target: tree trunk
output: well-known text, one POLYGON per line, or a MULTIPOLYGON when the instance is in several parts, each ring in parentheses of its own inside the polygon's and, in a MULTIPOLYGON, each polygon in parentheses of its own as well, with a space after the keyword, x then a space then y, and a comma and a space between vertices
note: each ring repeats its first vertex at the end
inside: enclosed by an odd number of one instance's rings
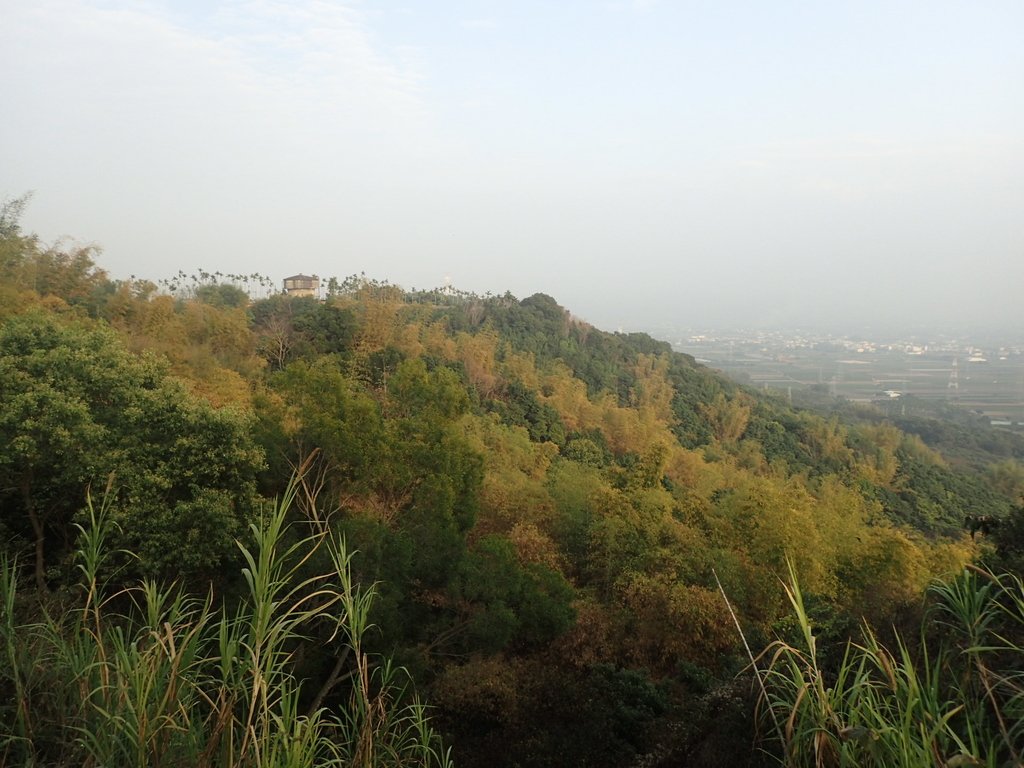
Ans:
POLYGON ((37 588, 41 591, 48 591, 45 578, 45 530, 33 503, 31 492, 31 481, 27 475, 22 478, 21 489, 24 507, 32 527, 35 538, 35 579, 37 588))

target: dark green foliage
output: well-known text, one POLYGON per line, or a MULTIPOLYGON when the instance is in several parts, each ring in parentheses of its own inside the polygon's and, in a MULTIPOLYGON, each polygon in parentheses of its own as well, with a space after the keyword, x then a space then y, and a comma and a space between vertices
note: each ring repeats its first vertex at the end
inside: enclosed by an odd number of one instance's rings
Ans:
POLYGON ((617 467, 609 474, 611 482, 614 486, 623 490, 631 490, 650 489, 660 486, 667 480, 662 473, 665 451, 662 447, 654 446, 642 455, 632 452, 625 454, 619 458, 617 467))
POLYGON ((804 427, 807 419, 801 420, 798 413, 790 408, 785 408, 766 400, 761 400, 755 405, 746 429, 745 437, 758 441, 766 459, 770 462, 782 460, 794 471, 805 470, 812 474, 825 474, 834 473, 839 467, 827 465, 826 461, 816 461, 804 439, 804 427))
POLYGON ((286 456, 298 466, 311 451, 318 450, 329 468, 332 490, 340 490, 341 484, 361 489, 369 483, 372 467, 382 450, 384 428, 378 405, 360 385, 342 374, 336 359, 325 357, 310 363, 296 360, 270 379, 271 386, 281 397, 291 416, 285 416, 268 411, 272 406, 268 401, 262 415, 266 430, 273 430, 276 443, 268 444, 269 453, 276 456, 286 456), (286 435, 279 427, 281 420, 292 421, 291 434, 286 435))
POLYGON ((374 389, 386 392, 389 379, 406 357, 398 350, 389 346, 384 349, 374 351, 368 355, 360 363, 361 378, 369 384, 374 389))
POLYGON ((453 586, 455 601, 468 603, 468 628, 464 641, 466 649, 476 652, 495 652, 513 644, 519 647, 537 647, 549 642, 567 629, 573 620, 573 612, 570 605, 573 595, 571 587, 560 574, 540 565, 523 566, 517 560, 511 543, 502 537, 489 536, 476 543, 461 564, 453 586))
POLYGON ((606 466, 612 462, 614 458, 605 438, 601 432, 597 431, 584 436, 574 432, 567 440, 561 454, 564 458, 588 466, 600 468, 606 466))
POLYGON ((598 468, 580 463, 562 460, 555 463, 548 477, 548 489, 556 506, 555 518, 552 525, 554 538, 566 560, 569 571, 578 581, 588 569, 587 561, 591 545, 591 535, 597 516, 592 500, 603 486, 603 478, 598 468))
POLYGON ((463 768, 544 768, 555 765, 570 768, 620 768, 648 750, 651 727, 666 710, 668 703, 665 690, 654 683, 642 672, 620 669, 604 664, 581 669, 565 666, 553 666, 551 661, 541 660, 513 668, 514 694, 510 695, 501 714, 479 707, 457 712, 458 719, 442 721, 442 727, 453 735, 455 762, 463 768))
POLYGON ((868 492, 879 500, 890 517, 928 533, 950 535, 963 529, 964 520, 967 515, 987 515, 1000 518, 1010 512, 1010 502, 979 477, 926 462, 902 450, 897 450, 899 467, 893 490, 888 488, 873 488, 868 492))
POLYGON ((718 394, 733 391, 735 387, 702 366, 697 365, 682 355, 675 355, 669 370, 669 377, 676 391, 672 404, 673 413, 675 420, 672 429, 681 445, 688 448, 694 448, 709 443, 712 438, 712 431, 707 419, 701 415, 701 406, 706 406, 713 402, 718 394))
POLYGON ((295 317, 295 329, 310 346, 315 354, 347 354, 350 350, 357 325, 354 315, 351 310, 331 302, 317 302, 310 308, 309 303, 310 299, 300 299, 303 303, 303 310, 295 317))
POLYGON ((551 442, 562 446, 566 440, 565 429, 558 411, 546 403, 540 402, 536 393, 519 382, 513 381, 506 386, 502 399, 495 400, 492 407, 501 417, 505 424, 527 428, 531 440, 538 442, 551 442))
POLYGON ((456 432, 452 422, 467 411, 469 405, 466 393, 455 372, 447 368, 438 368, 429 372, 420 360, 404 362, 396 373, 389 391, 390 443, 385 464, 392 479, 397 479, 399 487, 410 489, 410 509, 417 524, 432 519, 462 537, 469 530, 475 519, 478 502, 478 491, 482 478, 482 461, 456 432))
POLYGON ((1024 434, 992 428, 983 417, 977 417, 958 409, 950 408, 943 412, 943 418, 907 417, 895 416, 892 422, 903 431, 920 436, 925 443, 946 455, 972 465, 981 467, 997 458, 1010 457, 1024 461, 1024 434))
POLYGON ((436 424, 454 420, 468 410, 469 400, 462 381, 455 371, 446 367, 436 367, 430 371, 423 360, 411 360, 400 364, 389 385, 388 404, 394 415, 407 418, 424 419, 436 424))
POLYGON ((724 765, 733 768, 756 768, 779 765, 777 758, 758 747, 757 739, 760 729, 754 717, 755 693, 756 685, 748 674, 736 674, 721 680, 708 679, 704 688, 684 696, 681 702, 654 727, 650 736, 654 747, 643 763, 654 768, 675 768, 682 765, 688 768, 717 768, 724 765))
POLYGON ((467 554, 466 536, 475 521, 482 474, 482 461, 459 434, 456 422, 470 407, 466 390, 456 371, 441 365, 429 370, 420 358, 398 363, 389 378, 386 391, 375 392, 367 384, 343 374, 336 358, 324 357, 312 363, 293 362, 270 380, 285 404, 285 413, 278 413, 268 399, 261 421, 266 437, 275 441, 272 454, 288 456, 295 465, 314 455, 313 467, 328 514, 340 512, 334 522, 363 553, 359 574, 370 581, 382 581, 380 603, 375 618, 394 645, 408 647, 428 644, 459 621, 460 610, 452 604, 451 584, 467 554))
POLYGON ((1008 515, 998 521, 991 531, 990 535, 997 548, 992 563, 999 569, 1008 571, 1024 578, 1024 506, 1017 506, 1012 508, 1008 515))
POLYGON ((637 380, 631 366, 640 354, 671 354, 670 346, 643 333, 613 334, 597 330, 588 324, 574 318, 552 298, 544 294, 536 294, 518 302, 508 295, 476 302, 449 315, 454 330, 471 330, 483 325, 491 327, 516 350, 532 353, 541 365, 557 359, 567 365, 574 375, 586 383, 589 394, 594 395, 605 391, 615 393, 621 404, 629 404, 637 380), (471 323, 466 314, 471 309, 479 318, 471 323))
POLYGON ((254 330, 260 340, 260 350, 273 367, 280 369, 292 361, 327 354, 346 354, 350 351, 357 324, 351 310, 331 302, 322 302, 313 297, 293 297, 279 294, 252 304, 251 310, 254 330))
POLYGON ((33 313, 10 319, 0 330, 0 491, 9 529, 22 543, 33 545, 38 586, 44 585, 46 567, 58 564, 67 547, 69 526, 88 487, 103 488, 112 475, 116 490, 114 512, 123 529, 124 543, 131 543, 139 556, 137 567, 147 573, 193 573, 213 569, 234 551, 234 537, 240 534, 252 510, 255 474, 263 455, 250 439, 248 419, 234 410, 218 410, 188 394, 155 359, 140 359, 127 352, 113 333, 104 329, 62 324, 49 314, 33 313))
POLYGON ((216 283, 200 285, 195 289, 195 299, 219 308, 240 308, 249 305, 249 295, 243 290, 233 285, 216 283))

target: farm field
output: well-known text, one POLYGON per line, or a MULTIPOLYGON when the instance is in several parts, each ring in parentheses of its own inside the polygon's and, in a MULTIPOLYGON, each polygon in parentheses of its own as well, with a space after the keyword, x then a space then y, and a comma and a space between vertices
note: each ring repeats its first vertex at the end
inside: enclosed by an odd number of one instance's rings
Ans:
POLYGON ((754 387, 787 391, 816 385, 826 387, 833 394, 858 402, 890 402, 894 408, 902 395, 949 402, 983 415, 997 425, 1024 429, 1024 354, 1014 350, 1003 354, 981 354, 954 350, 911 352, 882 348, 875 349, 822 343, 793 348, 792 344, 750 341, 703 339, 677 343, 676 349, 694 356, 706 364, 754 387))

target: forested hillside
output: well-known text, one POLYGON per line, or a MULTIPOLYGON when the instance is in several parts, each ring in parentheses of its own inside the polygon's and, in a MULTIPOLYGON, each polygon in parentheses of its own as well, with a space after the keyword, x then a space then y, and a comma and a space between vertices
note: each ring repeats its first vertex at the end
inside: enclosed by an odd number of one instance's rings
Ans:
MULTIPOLYGON (((919 621, 925 587, 987 553, 987 537, 966 534, 964 519, 1004 519, 1020 501, 1020 456, 996 455, 993 466, 957 460, 920 427, 841 412, 826 416, 737 385, 645 334, 608 334, 578 319, 549 296, 475 296, 452 291, 411 291, 361 277, 330 281, 325 300, 275 295, 251 302, 238 277, 205 274, 160 286, 143 279, 109 280, 90 251, 48 247, 19 229, 16 204, 0 217, 0 515, 8 593, 0 693, 6 760, 100 764, 83 732, 113 705, 90 697, 63 703, 55 691, 70 680, 23 663, 60 647, 40 629, 24 647, 15 643, 16 628, 44 624, 59 636, 59 615, 92 606, 80 619, 98 641, 88 674, 107 669, 106 632, 137 652, 165 633, 136 590, 172 588, 189 607, 166 625, 198 639, 195 658, 225 659, 228 618, 262 605, 254 581, 275 509, 280 515, 279 547, 298 552, 294 565, 276 572, 281 599, 318 611, 272 650, 291 680, 291 711, 342 718, 361 694, 380 720, 419 697, 430 705, 431 722, 459 766, 760 765, 774 760, 767 726, 755 726, 756 691, 732 610, 755 654, 775 639, 799 636, 786 591, 790 563, 825 652, 838 654, 863 620, 884 638, 919 621), (359 613, 343 600, 361 590, 373 598, 357 643, 346 624, 359 613), (386 699, 384 673, 405 666, 413 682, 386 699), (106 555, 87 558, 94 531, 102 531, 106 555), (319 576, 325 572, 351 579, 347 589, 319 576), (137 621, 153 630, 128 637, 137 621)), ((225 764, 226 735, 186 752, 181 729, 147 742, 137 764, 225 764)), ((220 690, 223 717, 240 717, 227 688, 209 687, 212 668, 193 680, 196 713, 220 690)), ((428 734, 411 765, 441 762, 436 734, 428 734)), ((257 648, 255 618, 235 648, 257 648)), ((237 764, 259 764, 239 747, 237 764)), ((324 732, 341 740, 345 725, 324 732)))

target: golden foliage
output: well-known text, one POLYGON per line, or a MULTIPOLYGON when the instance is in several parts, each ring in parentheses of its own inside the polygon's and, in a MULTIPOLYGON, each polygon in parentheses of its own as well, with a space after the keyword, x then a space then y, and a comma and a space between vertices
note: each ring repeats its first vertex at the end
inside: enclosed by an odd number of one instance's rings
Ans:
POLYGON ((553 443, 531 443, 526 429, 500 424, 495 417, 465 417, 462 423, 464 435, 471 446, 484 457, 484 475, 480 498, 481 506, 476 533, 506 531, 517 522, 525 521, 540 524, 551 519, 554 506, 545 486, 546 471, 559 451, 553 443))
POLYGON ((517 682, 517 665, 514 661, 497 656, 487 658, 475 657, 460 665, 449 665, 433 687, 433 700, 453 716, 477 719, 481 717, 498 721, 512 717, 518 708, 520 687, 517 682))
POLYGON ((948 466, 946 460, 936 451, 928 447, 918 435, 910 434, 904 434, 900 447, 907 455, 925 464, 938 467, 944 467, 948 466))
POLYGON ((619 406, 615 396, 609 393, 601 397, 598 403, 600 421, 598 425, 604 433, 613 451, 620 456, 629 453, 644 453, 654 443, 670 444, 675 442, 669 423, 659 418, 655 407, 641 406, 633 408, 619 406))
POLYGON ((556 641, 555 647, 561 656, 577 667, 586 667, 600 663, 620 663, 624 658, 623 646, 625 645, 623 624, 625 616, 620 608, 612 608, 590 596, 583 596, 572 604, 577 619, 573 626, 556 641))
POLYGON ((583 431, 600 426, 599 408, 589 401, 585 382, 574 377, 571 369, 557 361, 543 377, 541 389, 543 401, 551 405, 559 412, 568 431, 583 431))
POLYGON ((455 338, 457 359, 463 364, 470 384, 474 386, 483 398, 490 398, 495 394, 499 381, 497 370, 496 356, 498 345, 498 335, 492 331, 483 331, 476 334, 461 333, 455 338))
POLYGON ((67 303, 55 296, 42 298, 34 290, 22 289, 12 285, 0 285, 0 320, 28 311, 32 306, 41 306, 53 309, 67 308, 67 303))
POLYGON ((407 357, 412 358, 422 357, 426 351, 426 347, 422 341, 423 331, 421 324, 414 321, 408 321, 398 329, 393 340, 393 346, 407 357))
POLYGON ((629 654, 635 663, 662 673, 673 671, 681 658, 714 669, 738 643, 728 610, 719 592, 702 587, 675 582, 635 573, 621 589, 620 596, 623 606, 636 618, 630 633, 629 654))
POLYGON ((184 377, 185 384, 194 394, 207 400, 215 407, 234 405, 248 408, 252 402, 250 383, 234 370, 222 368, 217 368, 215 372, 211 370, 210 375, 199 377, 184 377))
POLYGON ((381 350, 394 342, 402 327, 399 321, 399 313, 403 306, 396 296, 385 293, 375 293, 371 298, 363 298, 352 305, 358 320, 358 331, 356 335, 356 348, 364 355, 381 350))
POLYGON ((503 360, 501 366, 501 375, 508 381, 519 381, 527 388, 536 391, 540 389, 540 375, 537 369, 534 354, 527 352, 516 352, 505 345, 503 349, 503 360))
POLYGON ((893 425, 886 422, 878 425, 865 425, 858 428, 858 434, 867 443, 858 465, 863 475, 871 482, 882 487, 891 488, 899 467, 896 452, 903 438, 903 433, 893 425))
POLYGON ((668 360, 666 356, 640 354, 633 369, 637 382, 633 392, 633 400, 636 407, 649 409, 654 417, 663 423, 670 424, 674 421, 672 406, 675 390, 668 378, 668 360))
POLYGON ((804 431, 805 441, 809 448, 812 455, 817 462, 834 462, 845 466, 853 463, 853 453, 847 443, 847 429, 840 424, 836 416, 829 420, 811 417, 804 419, 805 425, 804 431))
POLYGON ((700 404, 699 408, 704 418, 708 421, 717 440, 724 443, 733 442, 739 439, 745 430, 750 417, 752 401, 750 397, 742 393, 738 393, 729 399, 722 393, 718 393, 713 401, 709 404, 700 404))
POLYGON ((555 544, 551 538, 537 527, 534 523, 517 521, 509 532, 508 537, 515 548, 520 563, 542 565, 556 571, 561 571, 561 560, 555 544))
POLYGON ((455 360, 457 356, 457 349, 456 344, 449 334, 446 327, 442 321, 437 321, 421 327, 420 340, 426 353, 447 360, 455 360))

